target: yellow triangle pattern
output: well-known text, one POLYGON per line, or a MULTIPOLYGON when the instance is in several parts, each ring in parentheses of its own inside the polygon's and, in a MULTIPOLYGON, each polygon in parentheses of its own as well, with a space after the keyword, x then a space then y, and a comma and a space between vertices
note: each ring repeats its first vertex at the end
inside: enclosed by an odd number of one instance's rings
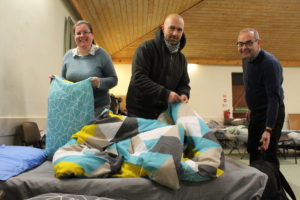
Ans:
POLYGON ((124 116, 115 114, 114 115, 111 111, 108 113, 110 117, 114 117, 119 119, 123 121, 125 118, 124 116))
POLYGON ((54 168, 55 174, 57 178, 59 178, 63 176, 69 175, 80 176, 78 175, 87 176, 84 172, 84 170, 77 164, 73 162, 66 161, 62 161, 58 163, 54 166, 54 168))
POLYGON ((79 144, 83 144, 86 140, 87 142, 87 138, 92 137, 94 136, 95 130, 97 127, 97 125, 93 124, 91 125, 85 125, 81 130, 74 134, 73 134, 71 138, 77 139, 77 143, 79 144))
POLYGON ((120 177, 124 178, 135 177, 141 177, 150 176, 151 174, 152 173, 148 170, 145 170, 143 167, 135 165, 132 164, 127 162, 123 162, 122 165, 121 169, 119 174, 115 174, 114 177, 120 177))

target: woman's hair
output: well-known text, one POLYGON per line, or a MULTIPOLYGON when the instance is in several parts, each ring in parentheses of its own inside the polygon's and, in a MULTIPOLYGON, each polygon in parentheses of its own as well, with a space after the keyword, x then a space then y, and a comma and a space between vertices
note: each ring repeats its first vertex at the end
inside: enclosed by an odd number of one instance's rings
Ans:
POLYGON ((93 30, 91 25, 88 21, 82 20, 80 20, 76 22, 73 26, 73 32, 75 35, 75 28, 80 25, 83 24, 87 25, 89 28, 91 33, 93 33, 93 30))

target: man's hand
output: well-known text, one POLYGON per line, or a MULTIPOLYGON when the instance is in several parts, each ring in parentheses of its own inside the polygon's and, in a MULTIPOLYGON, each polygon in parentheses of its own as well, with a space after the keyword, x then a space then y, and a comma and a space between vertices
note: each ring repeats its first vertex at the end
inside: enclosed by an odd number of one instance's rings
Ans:
POLYGON ((260 141, 262 145, 258 148, 259 150, 264 149, 262 150, 267 150, 269 146, 271 135, 268 131, 264 131, 264 133, 263 133, 261 138, 260 141))
POLYGON ((186 103, 188 103, 188 99, 189 100, 187 96, 184 94, 183 94, 180 96, 181 102, 186 103))
POLYGON ((173 103, 180 102, 181 101, 181 97, 175 92, 171 91, 168 98, 168 103, 173 103))

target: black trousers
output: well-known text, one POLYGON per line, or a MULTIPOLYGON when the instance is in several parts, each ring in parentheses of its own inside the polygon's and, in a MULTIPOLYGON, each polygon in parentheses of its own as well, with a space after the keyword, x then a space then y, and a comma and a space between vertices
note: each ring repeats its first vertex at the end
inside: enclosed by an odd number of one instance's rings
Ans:
MULTIPOLYGON (((259 149, 258 151, 258 147, 261 146, 260 140, 263 133, 265 129, 266 125, 265 126, 266 120, 266 110, 263 110, 259 111, 251 111, 250 118, 250 120, 248 130, 248 139, 247 150, 250 156, 250 163, 254 162, 253 161, 261 159, 261 153, 259 149)), ((266 160, 274 164, 275 167, 279 169, 279 161, 277 156, 278 146, 278 142, 281 135, 282 128, 284 123, 285 115, 285 107, 284 105, 280 105, 278 111, 276 122, 274 127, 273 127, 269 146, 265 153, 264 158, 266 160)))

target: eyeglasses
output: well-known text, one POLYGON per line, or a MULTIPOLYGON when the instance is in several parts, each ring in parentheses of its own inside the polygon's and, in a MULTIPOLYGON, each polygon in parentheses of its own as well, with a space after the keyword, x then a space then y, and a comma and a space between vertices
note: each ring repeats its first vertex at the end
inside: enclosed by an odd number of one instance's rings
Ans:
POLYGON ((244 45, 248 47, 252 46, 254 43, 258 41, 259 40, 251 41, 253 40, 249 40, 245 42, 237 42, 237 46, 239 47, 243 47, 244 45))
POLYGON ((92 32, 76 32, 75 35, 78 36, 83 35, 84 36, 91 33, 92 32))

